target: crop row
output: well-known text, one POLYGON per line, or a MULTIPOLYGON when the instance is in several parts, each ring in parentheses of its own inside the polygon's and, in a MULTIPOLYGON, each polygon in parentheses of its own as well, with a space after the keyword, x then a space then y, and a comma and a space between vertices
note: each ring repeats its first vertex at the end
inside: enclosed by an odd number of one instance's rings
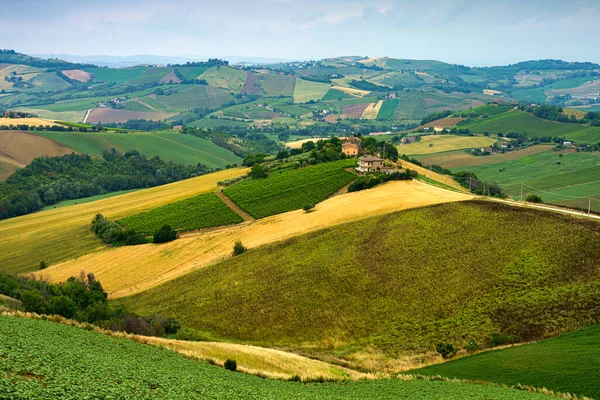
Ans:
POLYGON ((169 225, 174 229, 178 231, 185 231, 237 223, 242 222, 242 218, 228 207, 215 193, 209 193, 187 199, 127 217, 118 221, 118 223, 129 228, 141 233, 147 234, 151 234, 164 225, 169 225))

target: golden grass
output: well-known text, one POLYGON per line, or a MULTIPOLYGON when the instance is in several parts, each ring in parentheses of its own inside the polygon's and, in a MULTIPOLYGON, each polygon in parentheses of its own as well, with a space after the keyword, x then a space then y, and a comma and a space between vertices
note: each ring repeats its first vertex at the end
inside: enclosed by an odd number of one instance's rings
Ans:
POLYGON ((307 142, 312 141, 316 143, 319 140, 323 139, 327 139, 328 138, 323 138, 315 137, 317 138, 312 138, 302 139, 285 143, 286 147, 293 149, 297 149, 301 148, 303 144, 307 142))
POLYGON ((425 154, 430 154, 462 149, 473 148, 479 148, 491 146, 496 140, 492 138, 481 136, 467 136, 445 135, 429 135, 425 136, 422 136, 419 142, 404 144, 397 146, 399 153, 408 155, 425 154))
POLYGON ((468 190, 462 186, 450 176, 441 174, 419 166, 401 159, 398 160, 398 165, 403 168, 412 170, 417 172, 425 177, 425 179, 430 178, 438 182, 442 183, 460 191, 468 194, 468 190))
POLYGON ((300 377, 302 381, 313 380, 323 376, 326 380, 363 379, 376 377, 371 374, 364 374, 359 372, 283 351, 255 346, 218 342, 200 342, 169 339, 131 334, 106 330, 92 325, 71 320, 55 315, 45 317, 34 313, 26 313, 18 311, 1 311, 0 316, 12 316, 35 319, 46 319, 56 323, 88 329, 113 337, 125 338, 143 344, 162 347, 182 354, 191 358, 203 360, 211 360, 221 367, 227 359, 233 359, 237 361, 238 370, 245 373, 277 379, 288 379, 296 375, 300 377))
POLYGON ((371 92, 368 91, 352 88, 336 85, 331 88, 348 94, 354 96, 359 97, 363 97, 371 92))
POLYGON ((11 219, 0 221, 0 236, 2 240, 0 251, 0 265, 3 271, 24 273, 35 270, 41 260, 52 263, 80 256, 95 250, 101 250, 105 248, 90 230, 90 221, 96 213, 101 213, 112 219, 117 219, 202 193, 216 190, 217 182, 245 174, 247 169, 238 168, 218 172, 174 183, 88 203, 53 209, 11 219))
POLYGON ((32 117, 34 118, 0 118, 0 125, 26 125, 38 127, 41 126, 59 126, 55 122, 42 118, 32 117))
MULTIPOLYGON (((230 256, 234 243, 239 240, 249 248, 253 248, 350 221, 358 220, 395 211, 441 203, 472 199, 472 196, 442 189, 416 181, 393 181, 369 190, 344 194, 329 199, 317 205, 314 211, 309 213, 299 210, 273 216, 256 221, 203 234, 188 234, 170 243, 158 245, 151 244, 107 249, 63 262, 38 273, 41 276, 46 276, 53 281, 63 281, 72 276, 78 276, 80 271, 93 272, 110 296, 114 298, 126 296, 146 290, 161 283, 183 275, 230 256)), ((82 222, 87 222, 93 213, 88 212, 82 222)), ((115 215, 106 213, 109 217, 115 215)))
POLYGON ((587 113, 586 111, 580 110, 571 109, 567 108, 563 108, 563 114, 564 114, 569 117, 571 116, 575 116, 577 119, 581 119, 585 117, 587 113))
POLYGON ((361 117, 363 119, 371 120, 376 119, 380 109, 383 103, 383 100, 380 100, 376 103, 372 103, 367 106, 367 107, 364 111, 361 117))
POLYGON ((30 108, 24 107, 20 107, 15 110, 26 112, 37 115, 42 118, 55 121, 81 122, 86 114, 86 111, 65 111, 57 112, 40 109, 30 108))

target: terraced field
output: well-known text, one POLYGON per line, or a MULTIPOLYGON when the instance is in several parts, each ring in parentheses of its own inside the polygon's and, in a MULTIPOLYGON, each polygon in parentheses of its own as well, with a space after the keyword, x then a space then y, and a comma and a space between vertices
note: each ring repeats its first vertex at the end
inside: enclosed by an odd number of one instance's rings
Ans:
POLYGON ((4 356, 0 371, 7 378, 0 382, 0 390, 9 398, 45 399, 55 397, 58 392, 63 399, 77 399, 88 396, 139 399, 185 399, 198 398, 231 399, 243 398, 312 399, 344 399, 349 397, 372 398, 390 398, 400 396, 407 396, 418 399, 447 399, 451 398, 503 400, 548 399, 545 395, 491 386, 481 386, 451 382, 389 379, 384 380, 334 384, 305 384, 264 379, 230 371, 185 357, 177 353, 119 338, 112 338, 99 333, 46 321, 12 317, 0 317, 0 349, 4 356), (8 333, 17 331, 22 334, 16 336, 8 333))

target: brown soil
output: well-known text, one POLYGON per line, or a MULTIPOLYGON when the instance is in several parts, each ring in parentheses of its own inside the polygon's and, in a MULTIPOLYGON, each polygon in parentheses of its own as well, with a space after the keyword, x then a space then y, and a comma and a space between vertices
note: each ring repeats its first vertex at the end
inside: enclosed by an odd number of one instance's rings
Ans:
POLYGON ((369 103, 366 103, 362 104, 358 104, 346 106, 344 107, 342 115, 342 118, 347 119, 359 119, 363 114, 365 110, 369 105, 369 103))
POLYGON ((244 94, 263 94, 262 90, 258 84, 256 78, 252 72, 247 72, 246 80, 242 88, 241 89, 241 93, 244 94))
POLYGON ((180 83, 181 81, 174 72, 172 68, 171 72, 170 72, 161 78, 160 83, 168 83, 172 81, 174 83, 180 83))
POLYGON ((87 82, 92 79, 92 75, 91 74, 82 70, 63 70, 62 73, 70 79, 75 80, 81 82, 87 82))
POLYGON ((0 131, 0 161, 19 167, 23 167, 31 162, 34 158, 42 156, 61 156, 74 152, 72 149, 44 137, 21 131, 0 131))

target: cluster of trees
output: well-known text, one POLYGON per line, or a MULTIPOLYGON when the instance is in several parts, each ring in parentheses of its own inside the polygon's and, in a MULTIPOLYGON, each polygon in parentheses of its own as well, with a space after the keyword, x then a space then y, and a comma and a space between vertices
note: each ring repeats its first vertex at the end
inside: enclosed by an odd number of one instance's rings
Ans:
POLYGON ((96 214, 92 220, 92 224, 91 229, 105 244, 109 244, 114 246, 129 245, 136 245, 143 244, 148 242, 143 235, 130 229, 125 229, 115 222, 107 219, 101 214, 96 214))
POLYGON ((22 54, 10 49, 0 50, 0 63, 24 64, 39 68, 56 69, 56 70, 63 69, 78 69, 90 67, 95 67, 91 64, 77 64, 54 58, 55 59, 47 59, 47 60, 22 54))
POLYGON ((424 125, 430 122, 432 122, 439 119, 449 117, 452 113, 452 111, 448 110, 444 110, 444 111, 432 113, 428 114, 427 116, 422 119, 420 125, 424 125))
POLYGON ((104 124, 105 127, 120 128, 130 130, 135 130, 150 131, 157 130, 166 129, 170 127, 170 125, 164 122, 160 121, 156 121, 140 119, 133 119, 125 122, 113 123, 108 123, 104 124))
POLYGON ((0 293, 19 300, 24 311, 50 315, 58 315, 81 322, 94 324, 107 329, 117 330, 140 335, 162 336, 177 333, 181 326, 175 318, 166 318, 160 315, 141 317, 128 312, 126 308, 120 304, 111 305, 107 301, 107 294, 93 274, 87 274, 82 273, 79 278, 71 277, 64 283, 51 283, 26 277, 21 277, 0 273, 0 293))
POLYGON ((391 88, 387 86, 383 86, 377 85, 369 81, 363 80, 358 80, 354 79, 349 82, 351 86, 361 90, 374 91, 382 91, 391 90, 391 88))
MULTIPOLYGON (((0 125, 0 130, 18 130, 27 131, 31 130, 44 131, 72 132, 97 132, 105 130, 101 125, 86 127, 79 127, 58 125, 50 126, 51 125, 39 126, 31 126, 27 124, 20 124, 10 124, 8 125, 4 124, 0 125)), ((16 118, 15 121, 19 121, 16 118)))
POLYGON ((407 169, 405 172, 396 172, 389 174, 375 173, 371 173, 360 177, 350 184, 347 191, 351 192, 369 189, 382 183, 394 180, 410 180, 418 176, 418 172, 407 169))
POLYGON ((22 169, 18 170, 0 185, 0 220, 34 212, 46 205, 51 205, 63 200, 76 199, 123 190, 156 186, 211 172, 211 169, 201 164, 192 166, 166 162, 157 157, 149 159, 135 150, 122 154, 112 149, 103 152, 102 158, 93 158, 88 155, 72 154, 59 157, 42 157, 34 159, 31 164, 22 169))

